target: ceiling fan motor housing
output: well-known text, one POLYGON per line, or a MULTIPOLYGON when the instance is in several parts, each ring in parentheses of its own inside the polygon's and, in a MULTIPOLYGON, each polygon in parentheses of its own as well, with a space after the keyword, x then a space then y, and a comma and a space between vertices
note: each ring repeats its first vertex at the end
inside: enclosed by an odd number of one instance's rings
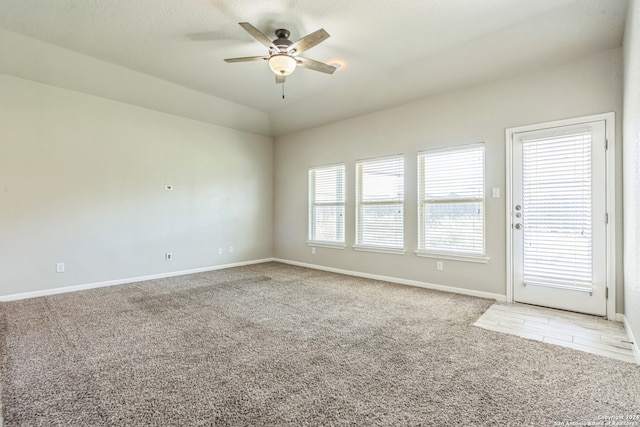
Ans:
POLYGON ((289 39, 290 33, 288 30, 284 29, 278 29, 274 32, 278 38, 277 39, 273 41, 273 44, 278 47, 281 51, 287 51, 287 49, 292 43, 289 39))

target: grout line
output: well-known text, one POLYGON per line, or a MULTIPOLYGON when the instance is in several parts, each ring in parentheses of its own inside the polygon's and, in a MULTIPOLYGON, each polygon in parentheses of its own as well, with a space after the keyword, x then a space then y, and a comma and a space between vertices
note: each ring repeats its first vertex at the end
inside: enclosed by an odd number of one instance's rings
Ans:
POLYGON ((605 344, 593 343, 594 345, 585 341, 589 340, 584 340, 578 339, 576 342, 575 337, 572 343, 593 348, 612 352, 616 353, 620 353, 626 355, 631 355, 631 349, 627 349, 605 344))

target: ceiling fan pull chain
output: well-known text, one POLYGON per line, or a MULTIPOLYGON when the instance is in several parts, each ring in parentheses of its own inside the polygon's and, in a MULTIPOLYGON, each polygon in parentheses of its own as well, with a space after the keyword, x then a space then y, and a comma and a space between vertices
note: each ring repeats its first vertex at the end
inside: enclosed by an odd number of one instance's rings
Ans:
POLYGON ((282 87, 282 99, 285 99, 284 87, 285 83, 283 80, 282 87))

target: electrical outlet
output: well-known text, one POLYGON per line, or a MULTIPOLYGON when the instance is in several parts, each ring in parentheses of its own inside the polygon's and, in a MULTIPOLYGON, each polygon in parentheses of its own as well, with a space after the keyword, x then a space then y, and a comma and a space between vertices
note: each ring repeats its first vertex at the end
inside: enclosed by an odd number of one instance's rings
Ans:
POLYGON ((166 253, 165 256, 165 260, 167 261, 171 261, 172 259, 172 253, 166 253))
POLYGON ((229 252, 230 254, 234 252, 234 250, 233 246, 230 246, 229 248, 229 252))
POLYGON ((223 249, 221 248, 218 249, 218 254, 221 255, 223 254, 223 249))
POLYGON ((311 250, 312 255, 315 255, 316 253, 316 248, 314 247, 312 247, 311 250))
POLYGON ((443 262, 441 261, 437 261, 436 264, 436 268, 438 271, 442 271, 443 269, 443 262))
POLYGON ((56 266, 56 272, 59 273, 63 273, 65 270, 65 264, 63 263, 57 263, 56 266))

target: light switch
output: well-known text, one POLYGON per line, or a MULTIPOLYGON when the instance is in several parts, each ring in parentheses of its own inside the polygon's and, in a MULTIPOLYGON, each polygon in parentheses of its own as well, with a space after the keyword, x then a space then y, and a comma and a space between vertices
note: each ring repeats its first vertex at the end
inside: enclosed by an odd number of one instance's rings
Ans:
POLYGON ((500 196, 500 188, 493 188, 492 191, 492 197, 495 198, 499 198, 500 196))

